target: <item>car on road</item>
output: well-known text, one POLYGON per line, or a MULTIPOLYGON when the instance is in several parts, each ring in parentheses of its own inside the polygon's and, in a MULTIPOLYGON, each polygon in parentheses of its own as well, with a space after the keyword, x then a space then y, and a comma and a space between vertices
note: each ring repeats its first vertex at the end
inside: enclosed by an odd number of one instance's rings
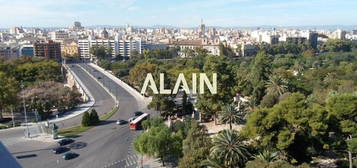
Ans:
POLYGON ((136 116, 137 117, 142 115, 143 113, 144 112, 137 111, 135 113, 134 111, 134 116, 136 116))
POLYGON ((126 123, 126 121, 124 120, 117 120, 116 124, 118 125, 122 125, 126 123))
POLYGON ((52 149, 52 150, 54 154, 59 154, 69 151, 69 148, 65 147, 59 147, 52 149))
POLYGON ((59 141, 58 142, 59 145, 62 146, 75 142, 73 141, 75 140, 68 138, 64 139, 63 139, 59 141))
POLYGON ((103 79, 101 77, 97 77, 97 79, 103 79))
POLYGON ((65 160, 69 160, 75 158, 79 156, 79 154, 73 152, 69 152, 67 153, 66 153, 61 157, 65 160))
POLYGON ((133 118, 129 118, 128 121, 129 122, 131 122, 135 120, 137 118, 135 117, 131 117, 133 118))

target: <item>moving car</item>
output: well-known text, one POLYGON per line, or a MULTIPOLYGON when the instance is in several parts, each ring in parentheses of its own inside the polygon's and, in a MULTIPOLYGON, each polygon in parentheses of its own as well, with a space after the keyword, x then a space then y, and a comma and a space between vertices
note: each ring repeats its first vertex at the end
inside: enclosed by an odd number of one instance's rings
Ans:
POLYGON ((144 112, 136 111, 138 112, 134 112, 134 116, 136 116, 137 117, 142 115, 143 113, 144 112))
POLYGON ((67 139, 63 139, 59 141, 58 142, 59 145, 62 146, 75 142, 74 141, 73 139, 65 138, 67 139))
POLYGON ((73 152, 69 152, 67 153, 66 153, 61 157, 65 160, 69 160, 75 158, 79 156, 79 154, 73 152))
POLYGON ((137 118, 135 117, 131 117, 133 118, 129 118, 128 121, 129 122, 131 122, 135 120, 137 118))
POLYGON ((122 125, 126 123, 126 121, 124 120, 117 120, 116 124, 118 125, 122 125))
POLYGON ((54 154, 59 154, 69 151, 69 148, 63 147, 59 147, 52 149, 52 150, 54 154))

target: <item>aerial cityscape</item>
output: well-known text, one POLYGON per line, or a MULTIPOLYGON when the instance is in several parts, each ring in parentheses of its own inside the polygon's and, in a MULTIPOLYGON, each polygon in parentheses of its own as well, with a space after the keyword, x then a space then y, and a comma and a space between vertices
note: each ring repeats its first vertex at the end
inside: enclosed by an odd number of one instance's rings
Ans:
POLYGON ((140 0, 101 0, 97 1, 69 0, 52 1, 48 0, 0 0, 0 112, 0 168, 213 168, 357 168, 357 1, 317 0, 220 0, 171 1, 159 0, 146 1, 140 0))

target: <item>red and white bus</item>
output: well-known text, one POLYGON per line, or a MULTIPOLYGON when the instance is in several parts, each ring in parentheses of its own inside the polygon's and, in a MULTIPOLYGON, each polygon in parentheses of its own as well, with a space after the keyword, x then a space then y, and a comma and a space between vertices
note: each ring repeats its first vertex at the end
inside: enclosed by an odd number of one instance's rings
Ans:
POLYGON ((144 113, 138 117, 134 120, 130 122, 129 127, 129 129, 134 130, 138 130, 141 126, 141 122, 149 118, 149 114, 148 113, 144 113))

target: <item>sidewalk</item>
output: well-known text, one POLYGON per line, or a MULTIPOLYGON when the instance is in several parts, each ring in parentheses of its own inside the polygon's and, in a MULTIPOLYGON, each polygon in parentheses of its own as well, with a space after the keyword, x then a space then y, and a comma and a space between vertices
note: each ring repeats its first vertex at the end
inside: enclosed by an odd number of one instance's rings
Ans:
MULTIPOLYGON (((143 163, 143 168, 167 168, 165 167, 167 166, 163 167, 162 164, 159 159, 155 158, 151 158, 146 156, 144 156, 143 163)), ((137 166, 140 167, 140 164, 137 166)), ((139 161, 138 163, 140 163, 139 161)))

